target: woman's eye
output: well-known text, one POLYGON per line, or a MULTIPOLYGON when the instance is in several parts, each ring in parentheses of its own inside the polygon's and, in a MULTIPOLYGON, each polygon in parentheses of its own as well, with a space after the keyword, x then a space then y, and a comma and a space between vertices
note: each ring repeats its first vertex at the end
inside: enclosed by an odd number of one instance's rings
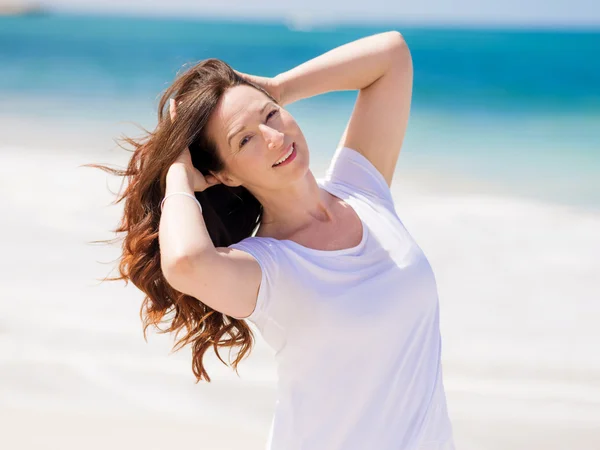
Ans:
POLYGON ((268 114, 267 119, 267 120, 279 111, 276 109, 272 111, 268 114))
POLYGON ((245 137, 244 137, 240 143, 239 147, 241 148, 247 141, 248 140, 252 137, 251 136, 247 136, 245 137))

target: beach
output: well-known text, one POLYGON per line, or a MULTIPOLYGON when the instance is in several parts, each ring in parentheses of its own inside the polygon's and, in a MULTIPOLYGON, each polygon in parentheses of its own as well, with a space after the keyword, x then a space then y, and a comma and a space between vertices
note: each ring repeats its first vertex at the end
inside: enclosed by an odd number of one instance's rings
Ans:
MULTIPOLYGON (((144 295, 134 286, 98 280, 115 273, 120 246, 90 243, 114 238, 123 205, 111 205, 121 180, 82 164, 101 163, 124 168, 130 155, 113 143, 120 134, 140 135, 128 120, 152 127, 155 115, 153 99, 160 83, 140 82, 142 95, 121 96, 135 78, 122 67, 114 74, 84 72, 93 66, 79 57, 62 61, 69 71, 30 73, 25 62, 23 73, 40 79, 26 87, 0 67, 0 79, 14 83, 5 88, 0 106, 0 238, 5 255, 0 264, 0 447, 11 450, 56 449, 156 449, 175 446, 215 449, 264 449, 274 409, 277 377, 273 353, 255 329, 256 343, 251 355, 241 363, 238 375, 207 351, 207 366, 213 382, 195 384, 189 347, 172 354, 173 337, 149 331, 148 342, 143 339, 139 310, 144 295), (83 72, 99 83, 78 93, 77 77, 83 72), (73 77, 59 89, 53 77, 73 77)), ((595 450, 600 448, 600 292, 600 208, 595 171, 599 164, 600 136, 586 125, 600 116, 595 108, 551 115, 519 110, 529 121, 502 112, 483 119, 475 111, 451 110, 444 117, 445 99, 435 111, 419 106, 435 100, 417 91, 415 112, 391 187, 398 215, 430 261, 438 283, 444 381, 457 450, 595 450), (521 147, 513 146, 505 129, 509 123, 521 147)), ((322 177, 351 107, 351 97, 329 97, 292 108, 310 144, 312 173, 322 177)), ((579 94, 569 93, 561 99, 575 111, 579 94)), ((0 53, 0 61, 11 61, 12 56, 0 53)), ((151 69, 151 57, 139 66, 151 69)), ((535 97, 526 102, 540 106, 535 97)))

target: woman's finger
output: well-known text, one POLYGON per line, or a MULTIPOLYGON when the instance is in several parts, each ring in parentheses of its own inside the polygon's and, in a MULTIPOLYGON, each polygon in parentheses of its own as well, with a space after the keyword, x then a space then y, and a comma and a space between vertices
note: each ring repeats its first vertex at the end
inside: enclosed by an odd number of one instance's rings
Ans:
POLYGON ((174 99, 170 98, 169 101, 169 109, 171 120, 174 120, 176 116, 176 104, 174 99))
POLYGON ((257 84, 264 88, 266 86, 263 86, 264 77, 260 77, 255 75, 240 72, 234 69, 234 73, 235 72, 240 76, 245 79, 255 84, 257 84))
POLYGON ((207 175, 205 178, 206 182, 211 186, 213 185, 220 184, 220 182, 217 178, 212 175, 207 175))

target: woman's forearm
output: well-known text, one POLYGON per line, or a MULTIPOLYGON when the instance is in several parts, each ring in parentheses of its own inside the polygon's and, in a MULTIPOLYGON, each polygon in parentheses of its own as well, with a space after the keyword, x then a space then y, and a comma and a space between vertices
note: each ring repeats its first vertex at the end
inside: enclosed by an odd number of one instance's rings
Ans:
POLYGON ((333 91, 344 90, 359 90, 365 88, 382 76, 391 65, 392 58, 403 52, 409 57, 408 49, 400 33, 395 31, 391 31, 366 37, 340 46, 276 76, 275 79, 282 91, 282 106, 302 99, 333 91))
MULTIPOLYGON (((191 198, 180 195, 175 195, 170 197, 165 201, 159 225, 159 239, 161 262, 164 271, 182 264, 192 255, 196 255, 216 249, 206 228, 203 217, 196 203, 191 198)), ((192 183, 183 167, 174 164, 169 170, 166 179, 166 195, 173 192, 184 192, 194 195, 192 183)))

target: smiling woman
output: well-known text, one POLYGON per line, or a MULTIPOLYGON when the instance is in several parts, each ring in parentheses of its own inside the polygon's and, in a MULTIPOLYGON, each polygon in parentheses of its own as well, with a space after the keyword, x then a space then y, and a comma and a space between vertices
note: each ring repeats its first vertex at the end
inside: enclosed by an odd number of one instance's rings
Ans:
POLYGON ((177 345, 193 345, 193 370, 198 379, 210 381, 202 360, 207 348, 240 346, 234 368, 250 350, 253 336, 246 321, 253 322, 276 353, 280 378, 276 416, 271 433, 270 449, 308 448, 312 450, 407 449, 452 450, 454 446, 442 379, 437 291, 433 273, 424 255, 396 214, 390 186, 407 126, 412 90, 412 58, 401 33, 393 31, 363 38, 334 49, 271 79, 237 73, 224 62, 214 59, 203 61, 180 75, 160 99, 158 127, 143 140, 126 139, 136 149, 126 172, 113 171, 130 181, 118 201, 125 200, 124 218, 118 231, 126 233, 120 268, 122 279, 129 279, 147 295, 143 308, 145 324, 159 326, 167 314, 173 318, 167 331, 187 331, 177 345), (325 178, 316 180, 309 167, 310 150, 300 127, 283 105, 333 90, 359 90, 355 106, 325 178))

